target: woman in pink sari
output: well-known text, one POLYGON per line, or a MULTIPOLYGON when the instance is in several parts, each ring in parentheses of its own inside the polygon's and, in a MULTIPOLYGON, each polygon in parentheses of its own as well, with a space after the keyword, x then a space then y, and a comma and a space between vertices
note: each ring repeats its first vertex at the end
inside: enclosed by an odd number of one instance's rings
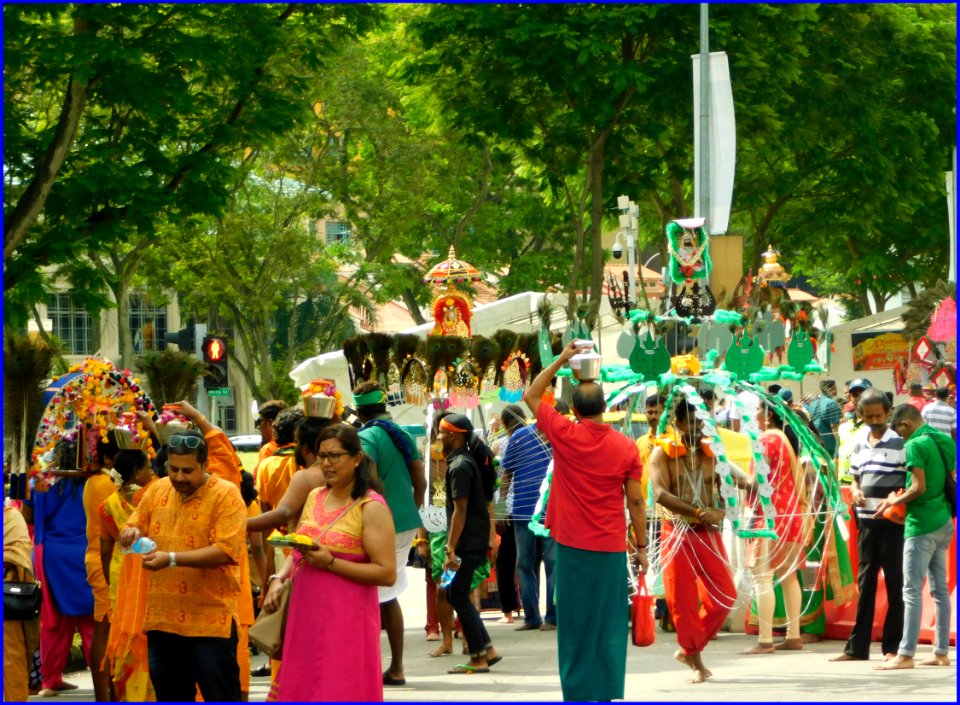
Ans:
POLYGON ((394 584, 396 574, 395 541, 392 517, 383 497, 374 490, 377 484, 354 427, 337 423, 321 432, 317 457, 328 484, 309 493, 296 532, 310 536, 318 547, 312 550, 295 550, 277 574, 271 577, 263 607, 268 613, 277 609, 283 581, 293 580, 280 672, 267 700, 273 701, 383 701, 380 637, 381 628, 377 586, 394 584))

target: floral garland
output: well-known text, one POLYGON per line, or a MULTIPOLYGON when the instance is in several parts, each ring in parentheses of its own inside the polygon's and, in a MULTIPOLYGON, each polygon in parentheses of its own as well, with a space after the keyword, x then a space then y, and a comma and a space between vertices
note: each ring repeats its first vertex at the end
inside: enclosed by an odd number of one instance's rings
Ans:
POLYGON ((46 408, 38 429, 32 454, 31 475, 39 476, 59 439, 82 428, 87 435, 87 441, 92 460, 96 463, 95 450, 97 439, 106 441, 110 430, 119 426, 128 426, 135 444, 153 458, 156 454, 149 433, 138 420, 125 422, 120 419, 124 411, 134 410, 151 412, 155 417, 157 409, 141 388, 139 378, 134 378, 130 370, 118 371, 110 361, 97 357, 90 357, 69 369, 67 374, 80 373, 78 377, 71 380, 56 392, 46 408))

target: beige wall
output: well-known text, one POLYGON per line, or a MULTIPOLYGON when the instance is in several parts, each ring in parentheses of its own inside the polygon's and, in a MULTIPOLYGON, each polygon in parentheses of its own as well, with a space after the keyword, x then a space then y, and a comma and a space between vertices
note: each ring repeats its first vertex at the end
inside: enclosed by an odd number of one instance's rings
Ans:
POLYGON ((710 254, 713 265, 711 288, 718 302, 722 299, 725 291, 726 296, 731 296, 744 273, 743 254, 743 237, 739 235, 713 236, 710 241, 710 254))

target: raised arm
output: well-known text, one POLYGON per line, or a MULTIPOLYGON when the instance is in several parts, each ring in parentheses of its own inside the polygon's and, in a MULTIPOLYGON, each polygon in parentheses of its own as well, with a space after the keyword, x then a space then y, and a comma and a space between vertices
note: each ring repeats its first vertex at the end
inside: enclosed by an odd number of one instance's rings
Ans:
POLYGON ((549 387, 552 380, 563 365, 579 351, 572 339, 569 344, 561 351, 560 355, 535 378, 523 395, 523 400, 535 417, 543 396, 549 387))

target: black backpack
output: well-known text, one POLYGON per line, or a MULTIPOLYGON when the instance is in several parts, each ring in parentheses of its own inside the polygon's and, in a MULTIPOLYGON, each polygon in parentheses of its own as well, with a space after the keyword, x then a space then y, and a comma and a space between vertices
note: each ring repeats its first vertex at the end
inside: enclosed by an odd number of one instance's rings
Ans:
POLYGON ((957 488, 955 472, 955 467, 951 467, 940 445, 934 437, 933 442, 941 457, 945 471, 944 491, 945 497, 951 509, 951 516, 955 518, 957 515, 957 488))

